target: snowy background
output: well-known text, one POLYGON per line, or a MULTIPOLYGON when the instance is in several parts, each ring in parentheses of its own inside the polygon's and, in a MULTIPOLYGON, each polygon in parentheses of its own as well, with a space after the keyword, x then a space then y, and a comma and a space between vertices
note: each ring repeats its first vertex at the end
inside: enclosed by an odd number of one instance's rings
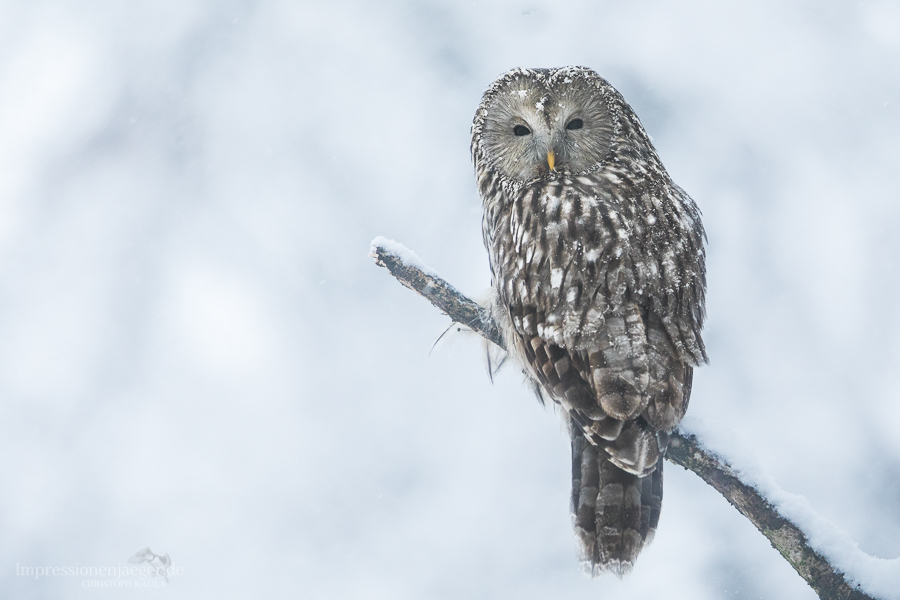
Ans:
POLYGON ((872 556, 900 557, 900 187, 900 9, 896 3, 758 0, 737 2, 202 2, 26 2, 0 4, 0 596, 10 598, 168 597, 173 598, 784 598, 812 600, 816 596, 750 523, 693 474, 669 464, 659 533, 628 578, 589 580, 577 567, 568 515, 569 447, 556 414, 540 407, 512 368, 490 384, 475 337, 457 336, 429 349, 449 322, 366 257, 371 239, 380 234, 403 242, 465 293, 478 296, 490 285, 468 145, 469 126, 483 89, 513 66, 587 65, 608 78, 636 108, 672 176, 701 206, 709 238, 709 365, 696 373, 690 414, 722 423, 755 448, 759 461, 785 490, 803 495, 872 556), (91 590, 80 577, 17 577, 18 566, 116 566, 147 545, 185 570, 164 590, 91 590))

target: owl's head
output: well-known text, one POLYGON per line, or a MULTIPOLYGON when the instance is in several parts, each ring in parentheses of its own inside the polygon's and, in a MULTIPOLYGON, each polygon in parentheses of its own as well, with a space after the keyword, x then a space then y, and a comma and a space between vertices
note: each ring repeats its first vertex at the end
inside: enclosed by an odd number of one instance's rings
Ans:
POLYGON ((554 178, 560 173, 576 174, 588 172, 610 159, 625 111, 632 112, 615 89, 592 70, 582 67, 565 67, 556 69, 514 69, 501 76, 486 91, 475 117, 473 128, 472 149, 476 159, 485 161, 485 166, 508 180, 523 183, 543 178, 554 178))

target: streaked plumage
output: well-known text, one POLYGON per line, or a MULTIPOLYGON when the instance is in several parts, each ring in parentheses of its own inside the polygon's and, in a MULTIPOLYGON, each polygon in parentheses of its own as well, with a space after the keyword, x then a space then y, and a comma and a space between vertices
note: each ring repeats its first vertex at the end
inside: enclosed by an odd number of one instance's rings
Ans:
POLYGON ((483 233, 491 264, 494 314, 503 327, 506 346, 545 395, 564 408, 572 439, 573 465, 572 512, 581 559, 592 573, 610 570, 620 574, 630 569, 642 547, 652 538, 658 522, 662 493, 662 465, 669 435, 686 412, 694 367, 708 360, 701 336, 705 296, 704 233, 696 204, 670 178, 633 110, 610 84, 588 68, 572 67, 557 69, 517 69, 504 74, 488 88, 474 117, 472 150, 478 187, 484 203, 483 233))

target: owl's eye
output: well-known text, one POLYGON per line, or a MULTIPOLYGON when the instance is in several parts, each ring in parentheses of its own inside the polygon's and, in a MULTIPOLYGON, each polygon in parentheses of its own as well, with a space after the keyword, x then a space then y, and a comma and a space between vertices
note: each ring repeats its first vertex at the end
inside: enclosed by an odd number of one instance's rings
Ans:
POLYGON ((522 125, 516 125, 513 129, 514 135, 519 136, 525 136, 531 133, 530 129, 522 125))
POLYGON ((575 130, 583 128, 583 121, 579 118, 575 118, 570 121, 566 126, 566 130, 575 130))

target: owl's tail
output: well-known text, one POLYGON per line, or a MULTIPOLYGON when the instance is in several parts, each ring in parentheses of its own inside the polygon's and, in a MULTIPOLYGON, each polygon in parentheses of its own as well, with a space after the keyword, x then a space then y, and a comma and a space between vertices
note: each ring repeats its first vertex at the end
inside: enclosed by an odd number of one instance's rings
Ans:
POLYGON ((579 431, 572 431, 572 478, 571 511, 580 558, 585 568, 593 577, 609 570, 620 576, 630 571, 641 549, 652 540, 658 524, 662 499, 663 461, 661 457, 652 471, 642 477, 624 471, 609 461, 605 450, 589 443, 579 431))

